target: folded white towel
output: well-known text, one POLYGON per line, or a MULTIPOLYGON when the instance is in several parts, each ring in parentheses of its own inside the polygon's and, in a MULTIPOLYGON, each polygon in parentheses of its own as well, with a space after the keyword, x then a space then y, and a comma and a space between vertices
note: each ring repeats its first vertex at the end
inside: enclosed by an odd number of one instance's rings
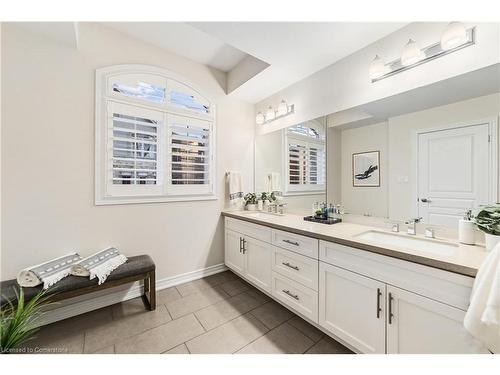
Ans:
POLYGON ((281 184, 281 177, 280 173, 276 172, 268 173, 267 191, 275 193, 275 195, 281 195, 282 191, 281 184))
POLYGON ((229 200, 230 206, 240 208, 243 204, 243 197, 242 180, 241 173, 236 171, 229 171, 227 175, 229 187, 229 200))
POLYGON ((115 248, 109 247, 94 254, 80 261, 72 266, 70 271, 73 276, 83 276, 85 277, 90 276, 90 281, 96 277, 98 278, 98 285, 103 284, 111 272, 127 261, 127 258, 123 255, 115 248))
POLYGON ((70 274, 70 269, 72 265, 82 259, 78 253, 70 253, 65 255, 43 263, 26 268, 20 271, 17 276, 17 281, 20 286, 25 287, 34 287, 43 283, 43 289, 46 289, 70 274))
POLYGON ((478 272, 475 280, 470 300, 470 305, 464 319, 464 326, 470 333, 485 345, 488 349, 494 353, 500 353, 500 242, 488 255, 478 272))

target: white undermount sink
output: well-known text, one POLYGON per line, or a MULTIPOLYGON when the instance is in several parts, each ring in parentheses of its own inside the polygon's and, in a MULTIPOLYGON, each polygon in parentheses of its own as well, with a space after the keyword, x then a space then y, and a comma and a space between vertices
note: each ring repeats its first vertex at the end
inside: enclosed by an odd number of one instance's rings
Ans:
POLYGON ((458 245, 452 243, 402 234, 396 234, 385 232, 371 230, 355 236, 356 238, 368 241, 382 245, 386 245, 435 254, 438 255, 450 256, 454 254, 458 248, 458 245))

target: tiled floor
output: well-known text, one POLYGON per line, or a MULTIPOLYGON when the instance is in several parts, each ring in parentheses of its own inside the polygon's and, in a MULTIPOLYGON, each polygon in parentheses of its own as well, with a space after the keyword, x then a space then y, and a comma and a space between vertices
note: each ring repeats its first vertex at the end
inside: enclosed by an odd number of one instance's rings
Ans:
POLYGON ((43 327, 27 345, 38 352, 55 353, 163 353, 167 354, 230 353, 255 353, 259 354, 274 353, 346 354, 352 352, 242 280, 234 274, 228 271, 159 291, 157 295, 158 307, 152 312, 145 310, 140 298, 121 303, 43 327))

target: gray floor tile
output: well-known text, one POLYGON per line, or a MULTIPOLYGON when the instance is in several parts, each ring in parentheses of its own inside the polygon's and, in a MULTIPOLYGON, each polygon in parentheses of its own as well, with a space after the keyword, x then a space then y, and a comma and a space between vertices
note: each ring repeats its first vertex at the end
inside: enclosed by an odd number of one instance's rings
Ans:
POLYGON ((110 345, 110 346, 105 347, 98 350, 92 353, 93 354, 115 354, 114 347, 114 345, 110 345))
POLYGON ((52 327, 48 326, 42 328, 40 331, 36 332, 34 338, 29 340, 25 344, 20 346, 21 348, 25 347, 29 350, 28 353, 39 354, 79 354, 83 353, 84 345, 84 331, 79 332, 72 330, 57 330, 52 327))
POLYGON ((173 301, 165 303, 173 319, 176 319, 182 316, 196 311, 229 297, 228 294, 218 287, 213 288, 207 288, 205 289, 173 301))
POLYGON ((257 308, 250 313, 256 317, 270 329, 272 329, 276 327, 291 318, 294 314, 292 313, 281 305, 273 301, 270 301, 257 308))
POLYGON ((271 300, 271 298, 257 289, 255 288, 251 288, 251 289, 244 292, 245 293, 251 296, 260 302, 263 303, 267 302, 271 300))
POLYGON ((227 271, 220 273, 216 274, 200 279, 178 285, 176 287, 181 296, 186 296, 203 290, 209 288, 216 286, 220 284, 235 280, 239 277, 228 271, 227 271))
POLYGON ((192 354, 213 353, 226 354, 235 352, 261 336, 268 331, 266 327, 254 317, 250 314, 246 314, 235 319, 201 335, 187 342, 186 345, 192 354))
POLYGON ((175 347, 194 337, 198 336, 205 331, 193 314, 190 314, 169 322, 160 326, 147 331, 140 334, 121 341, 115 344, 115 349, 116 353, 162 353, 175 347))
POLYGON ((145 310, 141 313, 129 316, 125 316, 121 319, 115 320, 104 326, 92 329, 86 331, 85 340, 85 352, 92 352, 117 342, 118 340, 138 334, 142 332, 170 321, 171 318, 165 306, 160 304, 155 311, 149 311, 145 310))
POLYGON ((157 304, 165 304, 181 298, 182 297, 179 293, 175 286, 170 288, 168 288, 157 291, 157 296, 156 301, 157 299, 157 304))
POLYGON ((243 293, 206 307, 196 312, 195 315, 206 330, 210 330, 226 322, 246 313, 251 310, 259 306, 261 303, 246 293, 243 293))
POLYGON ((182 344, 169 350, 163 353, 164 354, 190 354, 185 344, 182 344))
POLYGON ((233 296, 245 291, 249 290, 253 288, 247 283, 241 279, 238 278, 238 279, 221 284, 220 285, 221 288, 227 293, 231 296, 233 296))
POLYGON ((110 307, 112 308, 113 320, 118 320, 129 317, 137 315, 141 315, 148 311, 144 305, 143 301, 141 297, 136 298, 119 303, 110 307))
POLYGON ((319 341, 325 334, 321 331, 300 317, 298 316, 294 316, 293 318, 288 321, 288 323, 296 328, 315 342, 319 341))
POLYGON ((247 354, 299 354, 303 353, 315 343, 296 328, 287 323, 284 323, 253 342, 239 351, 238 353, 247 354))
POLYGON ((311 347, 305 354, 354 354, 352 351, 328 336, 325 335, 325 337, 311 347))

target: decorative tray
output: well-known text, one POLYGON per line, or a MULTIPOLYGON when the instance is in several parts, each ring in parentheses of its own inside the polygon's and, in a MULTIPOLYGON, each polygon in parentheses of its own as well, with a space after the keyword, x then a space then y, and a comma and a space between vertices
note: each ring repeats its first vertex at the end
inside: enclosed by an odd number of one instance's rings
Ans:
POLYGON ((303 218, 306 221, 314 222, 331 225, 332 224, 334 224, 342 222, 342 219, 340 218, 327 218, 327 219, 315 217, 316 216, 307 216, 303 218))

